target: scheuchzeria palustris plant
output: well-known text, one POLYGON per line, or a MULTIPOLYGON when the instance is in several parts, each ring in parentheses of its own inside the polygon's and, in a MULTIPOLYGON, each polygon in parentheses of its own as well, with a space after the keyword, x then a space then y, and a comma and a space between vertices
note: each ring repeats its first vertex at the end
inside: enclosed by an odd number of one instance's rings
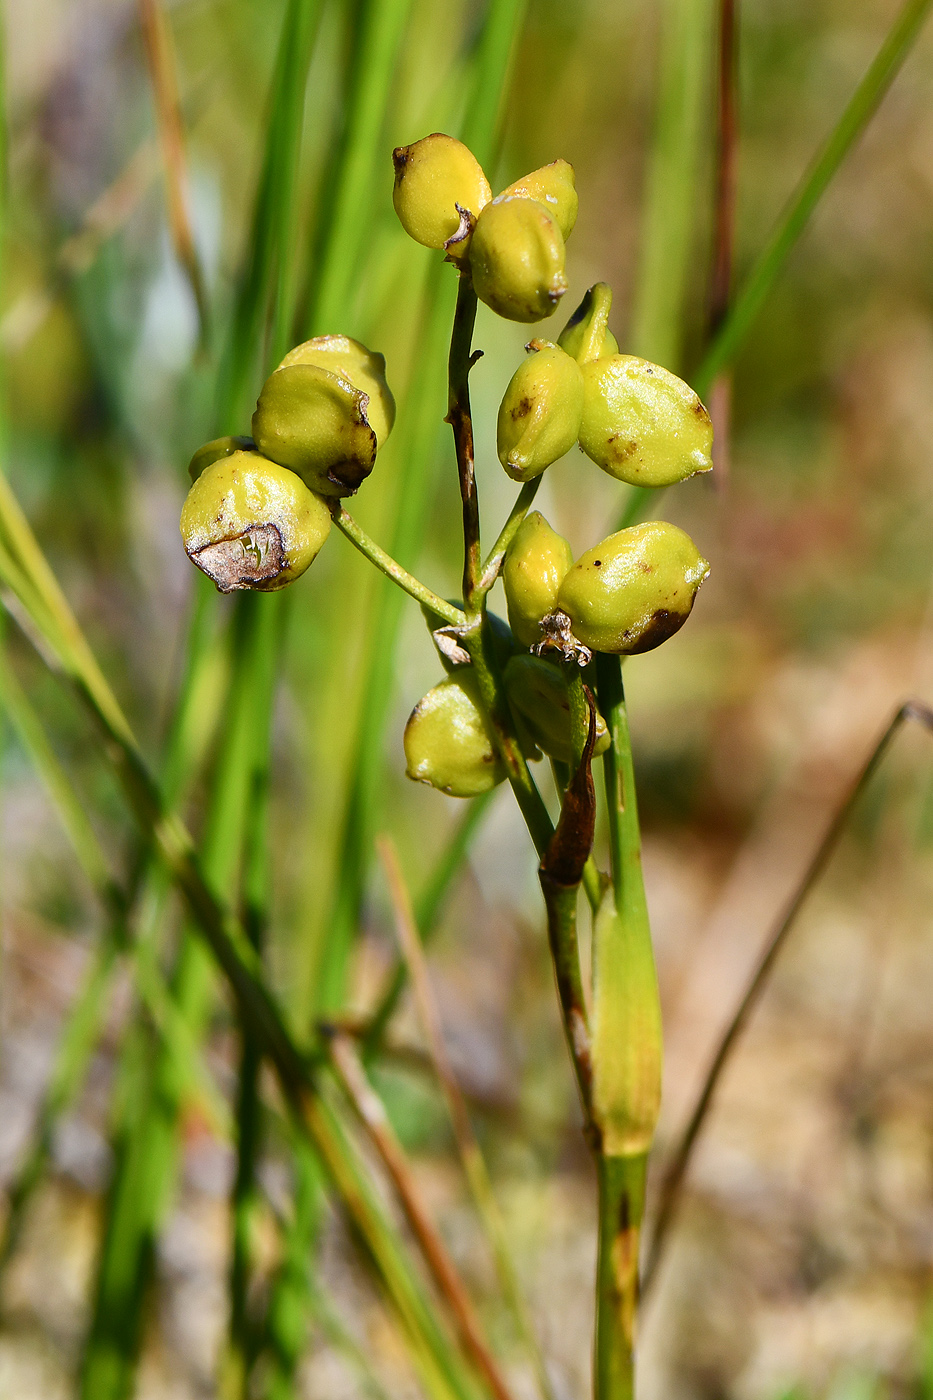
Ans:
POLYGON ((340 503, 367 480, 396 417, 383 357, 344 335, 319 336, 291 350, 261 389, 250 436, 219 438, 196 451, 180 526, 188 556, 223 591, 284 588, 309 568, 335 523, 370 560, 420 603, 447 675, 415 705, 403 735, 408 775, 455 797, 473 797, 509 779, 537 849, 562 1013, 599 1178, 600 1212, 595 1389, 600 1400, 631 1395, 638 1250, 646 1160, 657 1122, 661 1076, 660 1012, 642 879, 630 749, 618 657, 652 650, 683 626, 710 568, 686 533, 667 522, 651 521, 612 533, 574 561, 569 545, 531 505, 543 472, 577 444, 595 464, 618 481, 641 487, 668 487, 711 468, 712 425, 694 390, 666 369, 621 352, 607 325, 612 291, 601 282, 588 291, 555 343, 533 339, 503 395, 496 425, 500 464, 523 489, 489 556, 482 559, 468 383, 477 297, 505 319, 531 324, 551 315, 567 290, 564 253, 578 207, 572 167, 559 159, 513 183, 495 198, 478 162, 462 143, 438 132, 395 152, 395 212, 413 240, 445 253, 460 279, 449 361, 449 414, 455 441, 463 510, 464 558, 462 601, 449 603, 407 572, 366 535, 340 503), (604 755, 610 836, 611 876, 600 873, 591 857, 596 803, 590 763, 604 755), (594 987, 585 993, 577 948, 576 903, 581 884, 594 910, 594 987), (548 755, 563 804, 555 831, 527 764, 548 755), (507 601, 509 625, 486 610, 487 595, 501 573, 507 601))

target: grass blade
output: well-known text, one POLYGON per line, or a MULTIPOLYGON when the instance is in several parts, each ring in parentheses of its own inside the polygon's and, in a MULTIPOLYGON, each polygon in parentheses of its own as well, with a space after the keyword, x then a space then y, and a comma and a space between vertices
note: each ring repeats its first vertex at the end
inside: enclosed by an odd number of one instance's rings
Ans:
POLYGON ((631 335, 634 353, 675 370, 683 349, 684 303, 696 229, 698 169, 704 130, 707 125, 708 81, 714 0, 666 0, 661 7, 661 38, 655 123, 649 160, 641 240, 641 257, 631 335))
POLYGON ((704 395, 718 373, 731 362, 818 203, 849 151, 864 131, 913 46, 930 11, 933 0, 909 0, 903 8, 829 138, 802 181, 771 236, 746 277, 726 319, 691 379, 699 394, 704 395))
MULTIPOLYGON (((343 1005, 349 951, 358 926, 379 816, 383 742, 391 702, 395 650, 404 605, 396 589, 380 583, 365 653, 370 659, 361 683, 359 715, 345 789, 348 795, 339 849, 336 884, 327 925, 328 935, 317 974, 316 1010, 334 1012, 343 1005)), ((423 542, 430 497, 430 475, 442 430, 441 421, 447 408, 444 369, 455 296, 454 278, 438 258, 430 268, 422 309, 418 360, 397 430, 399 457, 407 464, 391 530, 390 553, 406 568, 415 569, 423 542)), ((485 167, 494 164, 509 69, 525 10, 524 0, 490 0, 477 46, 471 95, 461 135, 485 167)))
POLYGON ((774 929, 747 987, 717 1047, 693 1111, 668 1164, 661 1186, 651 1245, 644 1273, 644 1289, 648 1289, 656 1276, 671 1229, 694 1148, 707 1117, 720 1079, 740 1037, 764 990, 774 966, 803 906, 824 872, 845 830, 854 809, 876 773, 898 732, 907 721, 915 720, 933 734, 933 710, 918 702, 906 702, 896 712, 878 741, 832 820, 797 889, 774 929))
MULTIPOLYGON (((367 1181, 336 1118, 320 1096, 307 1059, 292 1040, 265 980, 262 965, 239 923, 218 900, 202 872, 193 843, 182 822, 168 813, 135 743, 115 700, 109 693, 105 707, 98 707, 92 685, 83 683, 79 666, 74 680, 83 701, 102 729, 103 749, 145 838, 153 841, 228 980, 240 1013, 272 1062, 287 1098, 294 1104, 370 1254, 386 1292, 413 1343, 414 1352, 429 1366, 432 1392, 470 1400, 475 1392, 445 1331, 425 1297, 403 1249, 367 1181), (118 726, 111 726, 107 717, 115 712, 118 726)), ((151 1195, 161 1179, 150 1170, 164 1154, 164 1144, 156 1140, 156 1154, 144 1149, 142 1139, 130 1132, 126 1140, 135 1150, 126 1177, 136 1191, 151 1195)), ((99 1400, 122 1384, 122 1337, 116 1336, 117 1350, 101 1348, 98 1378, 101 1389, 84 1391, 99 1400)), ((76 665, 69 642, 38 608, 33 620, 58 661, 76 665)), ((138 1285, 130 1255, 118 1254, 117 1297, 138 1285)), ((132 1191, 125 1191, 126 1213, 114 1212, 115 1230, 120 1233, 131 1215, 132 1191)), ((6 557, 0 551, 0 577, 9 587, 18 575, 5 572, 6 557)), ((4 526, 0 491, 0 529, 4 526)))
POLYGON ((196 304, 203 342, 207 337, 209 312, 206 290, 194 239, 188 206, 186 157, 178 88, 176 57, 170 28, 160 0, 139 0, 139 13, 154 96, 164 171, 170 230, 176 255, 187 276, 196 304))
POLYGON ((434 994, 413 909, 394 845, 386 836, 379 840, 379 849, 391 895, 398 942, 408 970, 420 1022, 436 1077, 445 1101, 462 1167, 492 1252, 502 1292, 534 1369, 540 1392, 546 1400, 554 1400, 554 1393, 539 1344, 521 1290, 486 1164, 460 1087, 446 1051, 438 1006, 434 994))
POLYGON ((322 216, 312 268, 309 301, 305 320, 308 336, 336 332, 352 305, 354 285, 370 233, 370 212, 381 152, 380 137, 384 124, 389 92, 412 0, 363 0, 359 15, 354 17, 353 59, 346 98, 344 124, 322 199, 322 216))
MULTIPOLYGON (((706 397, 720 372, 730 366, 810 218, 849 151, 863 133, 915 43, 930 12, 933 0, 907 0, 830 136, 796 190, 766 244, 746 276, 726 316, 690 379, 699 396, 706 397)), ((629 495, 616 528, 623 528, 647 516, 664 489, 634 489, 629 495)))

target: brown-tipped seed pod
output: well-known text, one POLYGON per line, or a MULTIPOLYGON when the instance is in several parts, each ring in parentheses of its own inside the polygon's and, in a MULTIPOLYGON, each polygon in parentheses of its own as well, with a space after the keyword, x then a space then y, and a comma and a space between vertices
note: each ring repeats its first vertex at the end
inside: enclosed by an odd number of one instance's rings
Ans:
POLYGON ((545 206, 557 222, 565 241, 574 228, 578 211, 578 202, 573 167, 564 159, 558 159, 522 177, 500 193, 497 199, 518 196, 535 200, 545 206))
POLYGON ((470 264, 476 293, 492 310, 504 318, 520 322, 534 322, 549 316, 567 289, 564 241, 557 221, 539 201, 518 197, 500 197, 486 205, 478 220, 470 248, 470 264))
POLYGON ((290 350, 277 368, 281 371, 294 365, 311 364, 347 379, 356 389, 367 395, 366 418, 376 437, 377 450, 383 446, 394 424, 396 411, 395 401, 386 380, 386 361, 381 353, 371 351, 361 343, 349 337, 340 335, 325 335, 308 340, 290 350))
POLYGON ((395 172, 393 204, 404 230, 418 243, 437 250, 447 247, 452 256, 460 257, 469 247, 469 230, 491 198, 491 190, 482 168, 467 147, 457 140, 441 133, 434 133, 408 146, 397 148, 393 153, 395 172), (468 216, 464 230, 461 209, 468 216), (465 235, 451 243, 459 231, 465 235))
POLYGON ((244 436, 224 436, 211 441, 203 445, 193 454, 187 471, 193 483, 206 469, 216 461, 240 451, 256 451, 256 444, 252 438, 244 436))
MULTIPOLYGON (((573 762, 573 751, 568 684, 558 665, 544 659, 528 655, 512 657, 505 668, 503 678, 510 703, 521 715, 531 738, 548 755, 564 763, 573 762)), ((609 747, 610 738, 605 721, 597 710, 594 755, 601 755, 609 747)))
POLYGON ((525 647, 535 646, 541 639, 540 624, 543 618, 554 610, 561 583, 574 562, 569 542, 555 532, 540 512, 533 511, 528 513, 516 533, 507 552, 503 567, 503 581, 507 603, 509 620, 514 636, 525 647))
POLYGON ((581 448, 599 466, 614 478, 639 486, 660 487, 671 485, 711 469, 712 426, 709 414, 696 394, 685 382, 663 368, 634 356, 615 354, 584 364, 584 407, 580 437, 581 448))
POLYGON ((324 336, 295 347, 263 386, 252 421, 253 436, 261 453, 300 474, 311 489, 329 497, 353 494, 373 469, 376 453, 390 430, 394 419, 394 401, 384 378, 384 358, 345 336, 324 336))
POLYGON ((510 477, 521 482, 533 479, 572 448, 579 436, 583 407, 583 376, 575 360, 558 347, 547 342, 533 341, 529 347, 532 352, 516 371, 507 388, 499 410, 497 424, 497 448, 500 461, 510 477))
POLYGON ((608 318, 612 302, 612 291, 607 283, 596 283, 589 289, 558 338, 558 344, 582 366, 600 357, 619 353, 616 339, 608 329, 608 318))
POLYGON ((495 750, 479 705, 476 681, 468 667, 459 669, 427 693, 413 710, 403 734, 408 777, 426 783, 451 796, 462 797, 476 796, 503 781, 506 770, 495 750))
POLYGON ((709 574, 709 565, 686 533, 673 525, 662 521, 653 521, 616 532, 581 557, 564 576, 555 606, 569 617, 573 633, 584 646, 603 653, 634 654, 653 649, 679 630, 691 612, 699 586, 709 574))
POLYGON ((277 590, 300 576, 310 566, 329 534, 332 515, 323 499, 311 492, 296 474, 253 451, 238 451, 218 459, 201 473, 189 492, 182 510, 180 526, 185 549, 192 562, 212 579, 221 593, 240 589, 277 590))

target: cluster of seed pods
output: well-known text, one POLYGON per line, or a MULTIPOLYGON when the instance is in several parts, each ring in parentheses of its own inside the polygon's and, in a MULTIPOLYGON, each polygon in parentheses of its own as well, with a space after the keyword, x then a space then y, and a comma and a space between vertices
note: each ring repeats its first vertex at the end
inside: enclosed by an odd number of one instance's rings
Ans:
MULTIPOLYGON (((370 474, 395 418, 383 357, 344 335, 313 338, 290 351, 262 387, 248 437, 219 438, 196 451, 189 468, 193 483, 182 512, 181 530, 188 557, 222 590, 282 588, 308 569, 328 536, 337 499, 355 493, 370 474)), ((573 561, 570 547, 536 511, 526 517, 510 544, 502 570, 510 625, 491 618, 507 696, 525 753, 568 763, 571 753, 568 685, 554 652, 634 654, 658 646, 684 623, 709 568, 688 536, 670 523, 654 521, 616 532, 573 561)), ((602 282, 591 287, 555 342, 533 338, 503 397, 497 418, 497 452, 504 470, 517 482, 530 482, 578 444, 583 453, 611 477, 637 486, 666 487, 711 468, 712 426, 705 408, 689 385, 661 367, 622 352, 608 327, 612 291, 602 282)), ((487 306, 506 319, 529 324, 551 316, 566 291, 565 244, 576 222, 578 204, 572 167, 561 159, 530 173, 495 196, 473 153, 455 139, 437 132, 395 152, 394 206, 404 230, 417 242, 444 253, 487 306)), ((487 727, 469 662, 441 653, 450 674, 415 706, 404 733, 408 775, 455 796, 472 796, 504 780, 504 768, 487 727)), ((605 724, 597 717, 596 752, 608 744, 605 724)))

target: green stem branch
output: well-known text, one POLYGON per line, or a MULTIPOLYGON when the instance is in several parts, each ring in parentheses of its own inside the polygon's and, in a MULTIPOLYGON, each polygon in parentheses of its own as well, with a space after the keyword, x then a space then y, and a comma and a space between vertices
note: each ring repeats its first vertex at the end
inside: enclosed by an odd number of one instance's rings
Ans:
POLYGON ((448 625, 461 626, 463 622, 463 613, 441 598, 407 571, 372 539, 343 507, 338 500, 330 506, 333 521, 341 531, 360 552, 384 574, 419 603, 426 606, 443 618, 448 625))
POLYGON ((495 583, 501 570, 507 550, 524 519, 533 502, 543 478, 543 473, 524 484, 489 556, 483 564, 477 589, 482 596, 486 595, 495 583))

